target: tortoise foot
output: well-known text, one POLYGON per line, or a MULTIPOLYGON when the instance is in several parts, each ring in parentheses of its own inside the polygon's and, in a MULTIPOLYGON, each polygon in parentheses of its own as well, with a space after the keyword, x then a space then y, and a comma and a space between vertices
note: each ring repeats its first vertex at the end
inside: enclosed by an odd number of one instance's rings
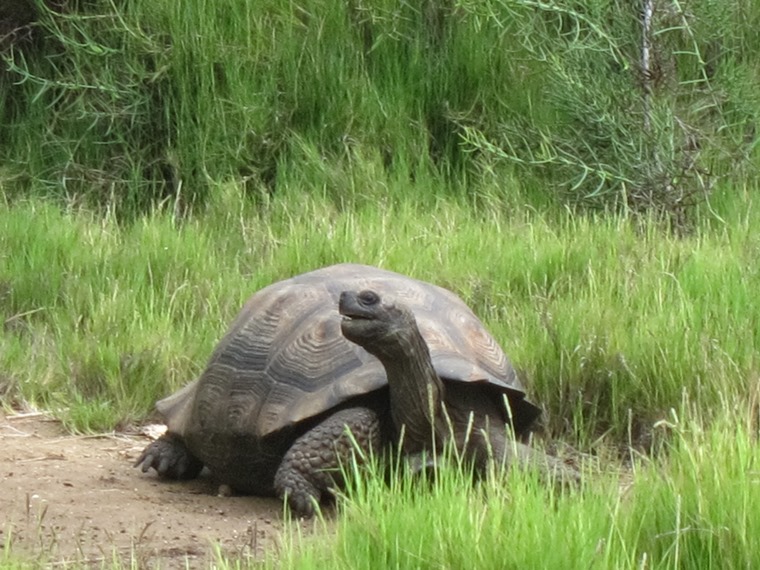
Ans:
POLYGON ((161 477, 170 479, 181 480, 192 479, 198 476, 203 467, 202 462, 192 455, 180 438, 171 434, 165 435, 148 445, 134 464, 134 467, 141 467, 142 472, 148 472, 150 468, 154 468, 161 477))

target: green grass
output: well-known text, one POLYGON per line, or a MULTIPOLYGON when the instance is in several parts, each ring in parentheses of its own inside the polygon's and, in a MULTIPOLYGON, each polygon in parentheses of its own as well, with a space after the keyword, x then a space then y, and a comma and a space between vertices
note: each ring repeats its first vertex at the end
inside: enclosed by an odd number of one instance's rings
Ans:
MULTIPOLYGON (((251 293, 275 280, 330 263, 352 261, 379 265, 447 286, 462 295, 493 332, 520 371, 532 399, 544 406, 547 436, 598 455, 601 474, 591 469, 581 490, 559 496, 537 483, 531 474, 514 473, 474 487, 457 472, 443 474, 428 490, 401 477, 388 486, 372 474, 356 481, 328 538, 287 543, 273 567, 458 567, 468 562, 484 568, 527 567, 565 568, 568 560, 593 568, 698 568, 755 567, 760 557, 752 539, 757 533, 757 372, 758 339, 756 290, 757 214, 750 200, 735 192, 717 196, 693 234, 678 237, 639 219, 582 215, 522 206, 486 192, 476 198, 368 200, 360 194, 338 205, 330 195, 284 193, 265 202, 251 201, 233 184, 218 186, 204 212, 179 217, 170 205, 130 224, 74 206, 67 209, 43 200, 14 201, 0 211, 0 301, 4 322, 0 343, 0 375, 5 406, 24 402, 56 411, 73 431, 100 431, 143 420, 156 400, 197 376, 219 336, 251 293), (632 472, 619 461, 621 450, 634 462, 632 472)), ((250 566, 254 561, 222 557, 220 567, 250 566)), ((331 174, 345 181, 345 171, 331 174)))
POLYGON ((667 459, 637 462, 634 471, 620 476, 613 471, 588 475, 582 489, 560 494, 537 483, 532 474, 513 472, 506 477, 496 475, 476 487, 455 471, 445 471, 428 486, 403 477, 385 487, 377 474, 360 482, 344 505, 332 539, 327 541, 322 536, 297 539, 272 566, 287 568, 456 568, 473 567, 486 569, 521 568, 665 569, 754 568, 760 560, 760 550, 754 540, 760 521, 756 515, 760 502, 757 486, 758 450, 755 434, 742 422, 722 421, 705 431, 696 413, 671 426, 674 431, 667 459))
POLYGON ((0 359, 4 388, 11 396, 37 405, 62 409, 74 430, 98 430, 143 418, 155 400, 188 381, 201 370, 210 351, 246 298, 264 285, 300 272, 345 260, 375 264, 449 287, 463 296, 501 342, 528 385, 531 397, 544 406, 550 434, 567 435, 586 447, 603 435, 611 442, 647 445, 652 424, 678 406, 685 395, 708 413, 747 391, 754 381, 760 329, 756 323, 758 275, 753 268, 756 249, 752 212, 719 231, 706 228, 689 237, 671 237, 665 232, 621 218, 548 214, 509 208, 494 200, 477 203, 463 200, 362 202, 338 208, 330 198, 294 199, 286 194, 257 207, 244 199, 234 185, 220 186, 204 213, 178 219, 168 207, 132 224, 119 224, 115 216, 98 217, 76 207, 65 211, 44 201, 18 202, 0 211, 0 302, 5 320, 0 359))

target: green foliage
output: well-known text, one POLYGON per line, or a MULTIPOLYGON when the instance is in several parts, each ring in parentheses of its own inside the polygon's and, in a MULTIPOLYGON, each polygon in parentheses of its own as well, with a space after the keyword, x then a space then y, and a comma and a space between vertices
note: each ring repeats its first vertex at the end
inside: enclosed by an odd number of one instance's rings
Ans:
MULTIPOLYGON (((182 4, 161 0, 72 2, 56 12, 39 0, 35 43, 18 43, 2 53, 6 68, 0 78, 0 116, 7 127, 0 132, 0 179, 15 196, 34 194, 116 208, 123 218, 167 202, 182 212, 207 200, 215 185, 231 181, 244 185, 248 194, 263 200, 295 179, 310 179, 313 169, 352 168, 369 163, 381 176, 407 182, 435 177, 434 194, 480 193, 488 185, 504 194, 513 190, 502 178, 515 175, 538 194, 601 208, 624 206, 667 213, 678 223, 712 188, 717 177, 754 177, 754 131, 760 110, 755 29, 760 13, 750 0, 730 3, 652 0, 650 63, 642 70, 642 7, 622 2, 579 0, 561 5, 523 0, 389 2, 306 0, 300 3, 192 0, 182 4)), ((339 204, 353 189, 328 179, 321 190, 339 204)))
POLYGON ((116 207, 122 216, 170 199, 182 209, 206 197, 211 183, 232 179, 242 182, 253 196, 271 193, 292 171, 301 174, 304 151, 320 162, 353 162, 355 157, 374 156, 384 167, 408 179, 433 168, 427 147, 435 145, 437 161, 448 164, 448 154, 459 152, 455 135, 447 132, 442 108, 457 86, 428 49, 426 17, 412 5, 367 7, 342 3, 307 2, 300 4, 195 1, 192 5, 139 0, 122 7, 107 0, 98 0, 77 11, 60 14, 40 7, 41 45, 32 50, 12 50, 5 57, 11 81, 0 90, 0 111, 14 128, 3 131, 9 190, 40 193, 116 207))
POLYGON ((628 3, 604 1, 580 1, 558 4, 523 0, 495 0, 483 2, 463 2, 465 10, 519 44, 532 72, 542 78, 543 85, 535 94, 552 113, 526 113, 516 121, 500 119, 491 124, 468 126, 465 130, 468 144, 496 160, 519 164, 528 176, 538 176, 563 192, 573 202, 602 209, 621 208, 659 213, 678 225, 686 221, 692 206, 710 194, 716 180, 725 177, 739 181, 747 174, 748 156, 754 153, 754 131, 760 108, 753 101, 758 88, 756 63, 751 55, 757 40, 745 34, 747 17, 755 21, 760 15, 751 3, 684 2, 656 0, 628 3), (650 7, 652 17, 642 17, 650 7), (739 94, 747 88, 748 97, 739 94))

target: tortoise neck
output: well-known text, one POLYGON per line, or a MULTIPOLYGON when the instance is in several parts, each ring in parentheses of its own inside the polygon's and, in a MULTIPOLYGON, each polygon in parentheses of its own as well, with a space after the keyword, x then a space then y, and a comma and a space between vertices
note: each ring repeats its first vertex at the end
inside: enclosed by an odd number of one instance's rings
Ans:
POLYGON ((386 371, 390 392, 391 415, 396 429, 400 435, 403 431, 403 447, 405 452, 412 453, 434 447, 434 430, 439 424, 443 393, 443 384, 433 365, 428 347, 418 328, 415 326, 407 328, 383 355, 378 355, 386 371))

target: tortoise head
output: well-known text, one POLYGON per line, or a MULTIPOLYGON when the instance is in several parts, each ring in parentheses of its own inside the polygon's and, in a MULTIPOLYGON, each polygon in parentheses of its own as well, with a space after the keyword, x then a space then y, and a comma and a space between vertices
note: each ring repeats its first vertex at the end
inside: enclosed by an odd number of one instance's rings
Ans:
POLYGON ((429 446, 431 436, 437 428, 443 393, 442 383, 432 363, 429 349, 419 329, 411 308, 390 298, 383 298, 373 290, 364 290, 359 292, 345 291, 340 295, 339 312, 343 317, 341 328, 345 338, 361 347, 380 360, 385 370, 390 392, 390 414, 396 429, 404 432, 404 450, 415 454, 429 446))
POLYGON ((419 334, 413 312, 406 306, 389 299, 383 299, 377 292, 370 290, 356 291, 345 291, 340 294, 339 311, 343 318, 341 325, 342 334, 349 340, 361 346, 370 353, 378 357, 391 355, 400 347, 406 344, 412 335, 419 334))

